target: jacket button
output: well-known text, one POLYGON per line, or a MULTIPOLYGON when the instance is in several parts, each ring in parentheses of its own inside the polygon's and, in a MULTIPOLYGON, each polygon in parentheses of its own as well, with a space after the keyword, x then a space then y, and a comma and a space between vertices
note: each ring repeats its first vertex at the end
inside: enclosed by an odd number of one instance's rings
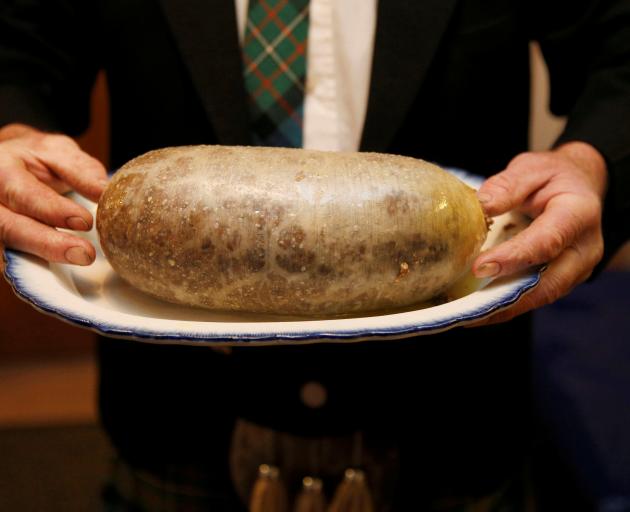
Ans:
POLYGON ((303 385, 300 392, 300 396, 303 403, 310 408, 320 408, 325 405, 327 398, 327 390, 320 382, 310 381, 303 385))

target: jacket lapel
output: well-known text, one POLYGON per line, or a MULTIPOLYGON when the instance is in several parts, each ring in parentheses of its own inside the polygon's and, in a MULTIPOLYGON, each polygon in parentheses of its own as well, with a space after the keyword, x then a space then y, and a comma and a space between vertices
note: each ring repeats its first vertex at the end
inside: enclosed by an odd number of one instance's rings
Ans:
POLYGON ((360 149, 364 151, 386 151, 402 122, 415 97, 428 70, 455 6, 457 0, 424 0, 420 1, 392 0, 380 0, 378 4, 377 26, 368 105, 360 149))
POLYGON ((234 0, 160 0, 174 37, 213 127, 221 144, 250 144, 249 117, 241 64, 241 55, 237 29, 234 0))

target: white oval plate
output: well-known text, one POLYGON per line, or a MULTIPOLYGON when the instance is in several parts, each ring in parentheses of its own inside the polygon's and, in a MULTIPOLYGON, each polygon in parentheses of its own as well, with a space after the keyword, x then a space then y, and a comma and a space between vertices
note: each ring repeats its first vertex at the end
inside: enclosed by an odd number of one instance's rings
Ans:
MULTIPOLYGON (((175 305, 155 299, 133 288, 117 276, 102 253, 96 232, 82 234, 97 247, 97 258, 93 265, 86 267, 47 263, 38 258, 9 249, 5 250, 5 277, 17 295, 40 311, 108 336, 176 344, 243 345, 315 343, 323 341, 352 342, 370 339, 393 339, 439 332, 486 317, 511 305, 540 282, 540 272, 533 270, 518 276, 491 281, 467 278, 454 293, 466 295, 446 303, 422 309, 409 308, 397 312, 360 317, 327 319, 307 319, 295 317, 219 312, 175 305)), ((512 236, 526 225, 525 219, 513 212, 494 219, 485 247, 490 247, 512 236)), ((473 187, 479 187, 484 178, 452 169, 455 175, 473 187)), ((94 212, 97 205, 75 195, 76 200, 94 212)))

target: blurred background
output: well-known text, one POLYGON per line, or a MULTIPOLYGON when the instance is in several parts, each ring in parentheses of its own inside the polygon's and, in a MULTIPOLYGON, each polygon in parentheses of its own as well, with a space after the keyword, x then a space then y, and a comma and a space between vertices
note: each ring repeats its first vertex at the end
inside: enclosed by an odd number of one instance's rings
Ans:
MULTIPOLYGON (((535 472, 543 510, 590 510, 615 511, 630 510, 630 333, 630 293, 630 245, 626 244, 599 279, 580 287, 570 297, 537 313, 534 361, 534 383, 540 419, 541 438, 535 472)), ((110 454, 107 442, 97 425, 95 343, 93 334, 37 312, 14 295, 5 281, 0 283, 0 510, 97 510, 101 480, 107 472, 110 454)), ((532 91, 531 150, 547 149, 562 128, 564 120, 551 116, 547 109, 548 87, 546 71, 535 44, 531 51, 533 64, 532 91)), ((93 91, 91 128, 78 141, 86 151, 107 163, 108 145, 107 93, 104 78, 101 74, 93 91)))

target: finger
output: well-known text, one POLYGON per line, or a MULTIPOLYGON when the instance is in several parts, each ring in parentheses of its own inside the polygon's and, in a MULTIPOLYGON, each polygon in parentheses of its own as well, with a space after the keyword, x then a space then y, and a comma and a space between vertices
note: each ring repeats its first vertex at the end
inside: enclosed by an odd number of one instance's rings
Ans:
POLYGON ((11 210, 22 215, 34 218, 46 224, 53 226, 85 231, 92 228, 92 216, 88 210, 67 198, 61 196, 42 183, 32 174, 27 171, 23 162, 18 159, 0 162, 0 202, 11 210))
POLYGON ((71 191, 72 189, 68 184, 63 181, 53 172, 42 163, 31 155, 26 155, 31 158, 26 158, 23 160, 26 166, 26 169, 40 181, 61 195, 71 191))
POLYGON ((539 216, 525 229, 510 239, 482 253, 473 264, 473 272, 479 278, 496 277, 513 274, 532 266, 548 262, 554 259, 567 247, 574 243, 578 236, 599 223, 599 212, 597 203, 588 199, 569 195, 559 195, 549 201, 543 213, 539 216))
POLYGON ((38 256, 48 261, 81 265, 90 265, 96 257, 95 248, 87 241, 67 233, 60 232, 49 226, 44 225, 30 218, 15 213, 0 205, 0 238, 3 244, 9 247, 38 256))
POLYGON ((31 151, 32 155, 48 167, 76 191, 90 200, 97 201, 102 193, 107 183, 107 174, 105 169, 99 161, 82 151, 76 143, 68 137, 60 135, 48 135, 36 150, 31 151))
POLYGON ((523 295, 515 304, 504 310, 500 311, 485 319, 469 324, 465 327, 476 327, 494 324, 508 321, 524 313, 554 302, 569 293, 573 288, 587 279, 593 269, 589 264, 585 264, 584 254, 576 247, 572 246, 564 250, 558 258, 551 263, 541 277, 539 284, 529 292, 523 295))
POLYGON ((527 154, 523 154, 513 160, 505 170, 492 176, 482 184, 477 195, 486 213, 491 216, 496 216, 514 209, 521 205, 531 193, 544 186, 552 176, 546 166, 540 165, 541 157, 537 157, 527 154))
POLYGON ((72 191, 72 188, 64 182, 54 177, 49 178, 44 180, 40 179, 43 183, 56 192, 61 195, 67 194, 72 191))

